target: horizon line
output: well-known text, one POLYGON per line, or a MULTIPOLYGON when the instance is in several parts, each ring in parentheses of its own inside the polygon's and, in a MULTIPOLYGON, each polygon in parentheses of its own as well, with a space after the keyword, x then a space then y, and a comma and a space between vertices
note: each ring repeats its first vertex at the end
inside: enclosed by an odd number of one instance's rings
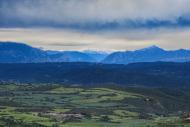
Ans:
POLYGON ((23 44, 29 46, 33 48, 35 48, 45 51, 59 51, 57 52, 71 51, 86 52, 90 51, 95 52, 109 53, 118 52, 123 52, 132 51, 130 52, 134 51, 145 50, 151 48, 155 48, 160 49, 166 51, 170 51, 185 50, 190 50, 190 49, 181 48, 170 50, 163 48, 162 47, 155 44, 150 45, 143 48, 139 48, 132 50, 116 50, 112 49, 108 50, 104 50, 92 49, 88 48, 80 50, 57 50, 45 49, 42 47, 33 46, 29 44, 23 42, 11 41, 0 41, 0 43, 6 43, 23 44))

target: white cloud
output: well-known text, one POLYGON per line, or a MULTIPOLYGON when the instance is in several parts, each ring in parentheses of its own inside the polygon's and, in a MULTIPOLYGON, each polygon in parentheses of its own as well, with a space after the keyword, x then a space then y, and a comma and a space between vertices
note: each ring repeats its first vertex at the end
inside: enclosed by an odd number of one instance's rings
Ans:
POLYGON ((168 49, 189 48, 190 50, 190 29, 175 29, 170 30, 166 29, 148 30, 121 31, 113 32, 112 31, 93 33, 83 33, 79 31, 66 30, 58 29, 21 29, 16 29, 10 28, 12 29, 0 29, 0 41, 12 41, 23 42, 31 45, 37 47, 42 47, 46 49, 63 50, 84 50, 88 49, 99 50, 131 50, 141 48, 152 45, 157 45, 164 48, 168 49))

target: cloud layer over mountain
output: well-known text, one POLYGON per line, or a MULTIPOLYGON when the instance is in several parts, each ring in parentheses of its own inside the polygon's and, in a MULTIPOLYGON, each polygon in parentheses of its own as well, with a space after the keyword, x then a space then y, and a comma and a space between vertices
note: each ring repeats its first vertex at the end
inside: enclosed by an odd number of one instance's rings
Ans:
POLYGON ((1 17, 5 20, 1 20, 1 26, 11 25, 14 26, 51 26, 58 27, 60 26, 65 27, 92 28, 101 27, 110 28, 108 27, 127 26, 136 25, 136 27, 144 25, 151 26, 151 25, 160 26, 164 25, 165 26, 174 24, 175 25, 182 25, 186 24, 180 20, 183 20, 189 23, 189 19, 190 9, 189 10, 190 0, 161 0, 157 1, 149 0, 108 0, 110 1, 104 0, 25 0, 1 0, 0 6, 1 17))
POLYGON ((79 49, 77 50, 86 49, 104 49, 108 50, 110 49, 119 50, 139 48, 152 44, 156 44, 166 48, 190 48, 190 45, 188 46, 190 31, 189 32, 190 20, 190 8, 189 10, 190 0, 156 0, 158 1, 150 0, 77 0, 0 0, 0 34, 1 32, 0 41, 22 41, 37 46, 42 46, 47 49, 79 49), (18 27, 20 31, 17 31, 18 27))

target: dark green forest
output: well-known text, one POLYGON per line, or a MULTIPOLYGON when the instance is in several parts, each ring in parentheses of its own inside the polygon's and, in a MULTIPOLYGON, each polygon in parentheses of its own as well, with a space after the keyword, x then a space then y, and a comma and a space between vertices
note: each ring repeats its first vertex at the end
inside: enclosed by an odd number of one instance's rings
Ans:
POLYGON ((151 63, 136 63, 125 65, 104 64, 88 63, 34 63, 26 64, 28 63, 19 64, 21 63, 15 64, 0 64, 0 82, 8 82, 29 83, 51 83, 66 84, 70 84, 86 86, 101 86, 107 84, 114 84, 124 86, 136 86, 159 87, 189 87, 190 77, 190 62, 183 63, 159 62, 155 62, 151 63))

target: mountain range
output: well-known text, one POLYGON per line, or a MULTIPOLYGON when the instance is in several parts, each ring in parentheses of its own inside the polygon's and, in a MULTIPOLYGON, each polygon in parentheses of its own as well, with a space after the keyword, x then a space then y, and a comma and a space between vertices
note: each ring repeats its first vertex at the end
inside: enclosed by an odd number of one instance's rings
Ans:
POLYGON ((154 62, 158 61, 169 62, 185 62, 190 61, 190 50, 181 49, 177 50, 168 50, 168 51, 158 47, 154 45, 143 49, 132 51, 119 52, 115 52, 106 57, 102 62, 104 63, 115 64, 126 64, 130 63, 145 62, 154 62))
POLYGON ((177 50, 165 50, 159 47, 154 45, 149 47, 137 50, 131 51, 121 51, 109 53, 105 52, 95 51, 85 50, 87 51, 60 51, 44 50, 27 45, 22 43, 12 42, 0 42, 0 63, 32 63, 53 62, 92 62, 108 64, 125 64, 141 62, 154 62, 158 61, 169 62, 185 62, 190 61, 190 50, 181 49, 177 50))
POLYGON ((12 42, 0 42, 0 63, 32 63, 51 62, 99 62, 109 54, 102 52, 88 52, 70 51, 60 51, 44 50, 37 48, 32 47, 28 45, 22 43, 12 42))

